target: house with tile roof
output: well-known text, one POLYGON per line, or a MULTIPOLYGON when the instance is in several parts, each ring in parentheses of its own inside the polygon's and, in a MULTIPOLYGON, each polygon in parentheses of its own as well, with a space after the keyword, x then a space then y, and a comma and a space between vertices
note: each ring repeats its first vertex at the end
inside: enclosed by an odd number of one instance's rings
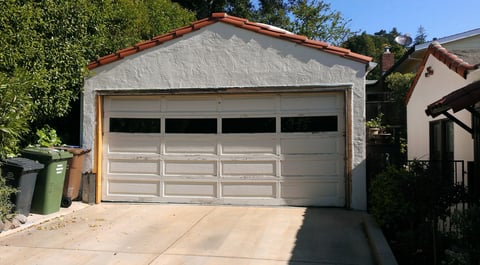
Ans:
POLYGON ((431 42, 425 51, 421 60, 417 67, 416 76, 407 94, 406 100, 407 108, 408 156, 410 160, 414 159, 438 161, 450 161, 454 160, 463 161, 464 168, 458 170, 460 175, 468 171, 472 174, 473 167, 468 168, 468 162, 478 161, 474 154, 475 130, 479 130, 472 124, 472 117, 478 116, 478 111, 475 107, 480 99, 479 93, 480 89, 480 28, 463 34, 457 34, 447 42, 443 43, 436 41, 431 42))
POLYGON ((223 13, 214 13, 209 17, 98 59, 88 65, 92 75, 85 80, 82 102, 82 144, 94 148, 86 157, 84 170, 90 170, 96 174, 97 202, 107 201, 159 202, 259 205, 301 205, 342 207, 366 210, 365 149, 365 76, 375 65, 369 57, 267 25, 253 22, 223 13))

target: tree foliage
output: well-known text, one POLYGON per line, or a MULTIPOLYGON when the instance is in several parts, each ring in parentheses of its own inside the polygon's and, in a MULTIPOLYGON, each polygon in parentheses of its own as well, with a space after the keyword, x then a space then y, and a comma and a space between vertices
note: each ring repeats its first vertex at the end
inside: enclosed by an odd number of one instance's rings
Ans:
POLYGON ((29 132, 29 122, 31 119, 31 111, 33 102, 28 92, 27 88, 31 86, 32 82, 25 73, 15 72, 13 76, 8 76, 5 74, 0 72, 0 110, 2 110, 0 113, 0 158, 4 158, 15 155, 18 151, 19 142, 22 138, 22 136, 29 132))
POLYGON ((253 21, 267 24, 285 29, 297 34, 307 36, 308 38, 327 42, 335 45, 339 44, 355 34, 348 27, 349 20, 344 19, 340 12, 332 10, 328 2, 317 0, 258 0, 258 6, 254 6, 250 0, 224 0, 220 1, 198 0, 176 0, 176 2, 188 9, 195 11, 198 19, 209 16, 213 12, 226 12, 232 15, 248 19, 253 21))
POLYGON ((408 91, 412 83, 415 76, 415 73, 407 73, 403 74, 398 72, 395 72, 386 77, 385 82, 387 84, 387 88, 392 92, 391 94, 393 98, 396 102, 404 102, 408 91))
MULTIPOLYGON (((37 1, 19 0, 0 0, 0 68, 2 89, 9 90, 5 93, 11 93, 14 88, 20 96, 23 90, 33 103, 29 106, 29 119, 33 131, 54 118, 64 116, 69 113, 72 102, 78 100, 83 86, 83 79, 86 73, 86 64, 98 57, 133 44, 143 39, 148 39, 176 27, 183 26, 194 20, 194 14, 167 0, 107 0, 101 1, 79 0, 41 0, 37 1), (18 81, 17 73, 25 73, 21 76, 28 76, 29 83, 18 81)), ((8 104, 8 94, 2 94, 0 105, 8 104)), ((17 131, 17 138, 26 131, 17 131)))
POLYGON ((343 18, 340 12, 331 10, 330 4, 323 1, 313 0, 290 0, 289 5, 289 10, 293 17, 291 23, 290 30, 298 34, 307 36, 311 39, 320 40, 336 45, 338 45, 355 34, 348 28, 349 21, 343 18))
POLYGON ((417 28, 417 33, 415 38, 414 41, 415 44, 422 44, 426 42, 427 42, 427 34, 425 28, 423 26, 419 26, 418 30, 417 28))
POLYGON ((449 178, 442 175, 434 165, 430 166, 417 162, 413 162, 406 167, 398 168, 389 168, 375 177, 372 181, 370 189, 371 197, 371 212, 383 230, 400 264, 430 264, 441 251, 434 251, 445 247, 438 243, 437 235, 438 221, 450 219, 452 215, 451 206, 461 202, 467 198, 465 188, 458 184, 452 183, 449 178))
MULTIPOLYGON (((394 28, 388 32, 385 30, 381 30, 373 34, 368 34, 364 32, 358 35, 351 37, 343 43, 342 42, 342 47, 352 50, 354 52, 366 55, 372 57, 377 62, 381 62, 381 57, 384 52, 385 47, 389 47, 390 51, 394 54, 394 60, 396 61, 404 55, 406 48, 395 42, 394 38, 402 34, 394 28)), ((376 67, 373 71, 371 71, 367 77, 367 79, 375 80, 379 79, 382 73, 380 67, 376 67)))

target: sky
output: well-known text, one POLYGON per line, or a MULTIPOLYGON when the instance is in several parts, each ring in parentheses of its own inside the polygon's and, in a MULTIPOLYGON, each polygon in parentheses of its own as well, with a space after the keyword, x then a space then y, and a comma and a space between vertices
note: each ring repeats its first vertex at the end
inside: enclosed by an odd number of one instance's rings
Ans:
MULTIPOLYGON (((409 33, 414 39, 417 34, 420 25, 425 29, 428 41, 434 38, 440 38, 475 29, 480 28, 480 0, 381 0, 325 0, 326 3, 330 3, 331 10, 339 11, 344 19, 352 20, 348 26, 353 31, 365 31, 370 35, 383 29, 388 32, 395 27, 400 34, 409 33)), ((254 0, 253 3, 256 4, 259 2, 254 0)))
POLYGON ((366 0, 326 0, 330 5, 331 9, 341 12, 343 18, 351 20, 349 28, 354 31, 360 30, 372 34, 383 29, 388 32, 394 27, 402 34, 408 33, 414 38, 417 34, 420 25, 425 29, 428 41, 434 38, 440 38, 475 29, 480 27, 480 20, 478 17, 480 13, 480 0, 465 0, 461 1, 445 0, 366 0))

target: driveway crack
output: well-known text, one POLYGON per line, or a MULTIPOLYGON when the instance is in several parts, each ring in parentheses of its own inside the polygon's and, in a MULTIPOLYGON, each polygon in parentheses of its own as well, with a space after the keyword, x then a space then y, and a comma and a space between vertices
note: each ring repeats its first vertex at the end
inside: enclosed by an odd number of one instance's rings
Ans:
POLYGON ((192 231, 195 226, 196 226, 203 220, 208 216, 214 211, 215 211, 215 207, 209 207, 212 208, 208 211, 196 221, 181 235, 166 248, 159 254, 150 261, 149 264, 151 264, 158 258, 164 254, 169 250, 181 240, 191 231, 192 231))

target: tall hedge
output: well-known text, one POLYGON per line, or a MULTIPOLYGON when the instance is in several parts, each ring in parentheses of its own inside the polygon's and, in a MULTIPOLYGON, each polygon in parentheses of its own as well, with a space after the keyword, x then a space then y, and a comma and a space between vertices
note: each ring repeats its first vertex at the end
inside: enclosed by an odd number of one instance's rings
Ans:
POLYGON ((133 44, 143 39, 147 39, 177 27, 183 26, 194 20, 194 14, 167 0, 105 0, 101 1, 79 0, 0 0, 0 90, 0 105, 2 133, 0 140, 0 154, 9 153, 21 137, 30 131, 34 132, 52 119, 64 116, 69 113, 73 101, 79 100, 83 84, 83 78, 88 74, 85 67, 87 63, 97 58, 133 44), (28 110, 22 110, 25 115, 14 123, 10 117, 23 116, 17 110, 24 108, 28 105, 28 110), (12 96, 17 97, 12 102, 12 96), (22 73, 20 78, 18 73, 22 73))

